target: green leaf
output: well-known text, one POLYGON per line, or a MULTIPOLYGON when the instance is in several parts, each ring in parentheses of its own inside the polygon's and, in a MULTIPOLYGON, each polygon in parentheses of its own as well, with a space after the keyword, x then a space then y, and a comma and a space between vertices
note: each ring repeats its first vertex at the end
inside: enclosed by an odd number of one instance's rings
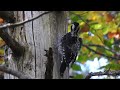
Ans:
POLYGON ((98 57, 99 58, 101 56, 92 52, 93 54, 90 55, 88 59, 89 60, 93 61, 94 59, 94 58, 98 57))
POLYGON ((96 44, 103 45, 102 40, 104 39, 97 37, 99 36, 92 36, 91 42, 93 43, 91 44, 96 44))
POLYGON ((96 24, 92 26, 94 29, 102 29, 102 25, 100 24, 96 24))
POLYGON ((81 75, 77 74, 79 75, 74 76, 74 79, 83 79, 84 77, 84 75, 80 74, 81 75))
POLYGON ((78 15, 82 15, 87 14, 87 11, 73 11, 71 12, 78 15))
POLYGON ((87 54, 82 54, 82 53, 78 56, 78 60, 76 61, 83 63, 87 61, 88 59, 87 54))
POLYGON ((104 43, 107 47, 112 48, 113 42, 112 44, 112 40, 109 39, 105 40, 104 38, 104 43))
POLYGON ((80 20, 79 19, 79 17, 73 14, 70 16, 70 17, 73 22, 80 20))
POLYGON ((107 50, 105 50, 105 54, 108 56, 113 56, 115 54, 107 50))
POLYGON ((112 39, 109 39, 109 41, 112 45, 114 42, 114 38, 110 38, 112 39))
POLYGON ((102 30, 96 30, 96 32, 94 33, 102 43, 104 40, 103 41, 104 37, 103 39, 103 34, 102 30))
POLYGON ((114 44, 114 49, 117 53, 118 52, 120 51, 120 47, 115 45, 114 44))
POLYGON ((81 69, 80 65, 73 64, 72 69, 78 71, 82 70, 81 69))
POLYGON ((109 64, 105 66, 100 67, 100 69, 104 69, 103 68, 107 70, 110 68, 110 70, 120 70, 120 64, 112 63, 113 64, 109 64))
POLYGON ((109 27, 106 25, 105 25, 102 30, 103 35, 106 35, 109 31, 109 27))

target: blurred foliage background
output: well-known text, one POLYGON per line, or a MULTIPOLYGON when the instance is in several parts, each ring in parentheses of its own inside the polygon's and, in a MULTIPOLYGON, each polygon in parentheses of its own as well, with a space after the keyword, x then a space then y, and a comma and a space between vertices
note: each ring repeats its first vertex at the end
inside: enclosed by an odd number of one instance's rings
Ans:
MULTIPOLYGON (((87 61, 90 60, 94 60, 96 58, 100 59, 104 57, 106 59, 109 61, 109 64, 108 64, 104 66, 100 67, 100 69, 104 68, 104 70, 108 70, 106 69, 110 68, 110 70, 120 70, 120 35, 120 12, 118 11, 69 11, 69 18, 71 22, 79 22, 81 30, 80 36, 83 40, 83 45, 79 53, 80 53, 78 57, 76 62, 79 63, 83 64, 87 61)), ((72 66, 72 71, 81 71, 81 66, 77 64, 74 64, 73 68, 72 66)), ((81 74, 75 74, 70 76, 72 76, 72 78, 75 78, 80 79, 85 77, 85 75, 81 74)), ((70 25, 71 27, 70 23, 68 27, 68 33, 70 30, 70 25)))

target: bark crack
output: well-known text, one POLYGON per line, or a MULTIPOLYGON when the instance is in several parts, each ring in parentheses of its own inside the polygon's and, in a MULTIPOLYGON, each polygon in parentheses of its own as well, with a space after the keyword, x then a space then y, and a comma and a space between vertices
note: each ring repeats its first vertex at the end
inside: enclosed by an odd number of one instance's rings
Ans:
MULTIPOLYGON (((35 78, 37 77, 36 74, 37 76, 36 72, 37 74, 36 69, 36 52, 35 41, 33 28, 33 20, 32 22, 32 27, 33 39, 34 48, 35 54, 35 78)), ((31 10, 31 14, 33 18, 33 12, 31 10)))

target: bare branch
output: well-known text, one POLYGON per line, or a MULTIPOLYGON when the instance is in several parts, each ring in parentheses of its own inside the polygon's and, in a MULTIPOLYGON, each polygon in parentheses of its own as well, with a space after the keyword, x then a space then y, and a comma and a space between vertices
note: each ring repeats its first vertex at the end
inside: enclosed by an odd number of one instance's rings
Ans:
POLYGON ((13 53, 14 56, 17 57, 22 57, 20 56, 24 55, 25 51, 25 48, 15 40, 12 38, 11 37, 6 31, 5 32, 3 28, 2 31, 0 28, 0 36, 11 49, 13 53))
POLYGON ((85 78, 85 79, 89 79, 93 76, 97 76, 106 75, 111 76, 109 75, 113 76, 117 76, 120 75, 120 70, 116 71, 112 71, 106 72, 98 72, 92 73, 92 72, 88 74, 85 78))
POLYGON ((106 55, 102 53, 100 53, 92 49, 88 46, 83 44, 82 46, 86 47, 86 48, 95 53, 105 57, 117 60, 120 60, 120 58, 109 56, 106 55))
POLYGON ((104 46, 95 44, 88 44, 88 46, 93 46, 97 47, 102 48, 109 51, 113 53, 117 53, 115 51, 111 50, 104 46))
POLYGON ((6 73, 11 74, 19 78, 20 79, 30 79, 32 78, 27 75, 25 75, 25 74, 18 71, 13 70, 8 68, 4 66, 1 66, 0 64, 0 71, 2 71, 6 73))
POLYGON ((19 22, 15 23, 11 23, 5 24, 1 26, 0 25, 0 29, 3 29, 9 27, 13 27, 25 24, 26 23, 34 20, 42 16, 51 12, 53 11, 48 11, 46 12, 45 12, 33 18, 19 22))

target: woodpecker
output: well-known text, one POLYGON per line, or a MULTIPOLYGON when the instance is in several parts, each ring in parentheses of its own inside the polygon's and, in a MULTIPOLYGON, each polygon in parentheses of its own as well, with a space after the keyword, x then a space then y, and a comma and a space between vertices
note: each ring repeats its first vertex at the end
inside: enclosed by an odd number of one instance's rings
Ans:
POLYGON ((61 62, 60 71, 60 76, 63 77, 64 72, 66 69, 66 67, 69 67, 71 65, 72 66, 76 60, 76 58, 81 47, 82 43, 82 38, 79 37, 80 30, 79 23, 75 22, 73 22, 71 26, 71 31, 63 36, 61 40, 61 44, 60 44, 62 52, 61 53, 62 58, 61 62))

